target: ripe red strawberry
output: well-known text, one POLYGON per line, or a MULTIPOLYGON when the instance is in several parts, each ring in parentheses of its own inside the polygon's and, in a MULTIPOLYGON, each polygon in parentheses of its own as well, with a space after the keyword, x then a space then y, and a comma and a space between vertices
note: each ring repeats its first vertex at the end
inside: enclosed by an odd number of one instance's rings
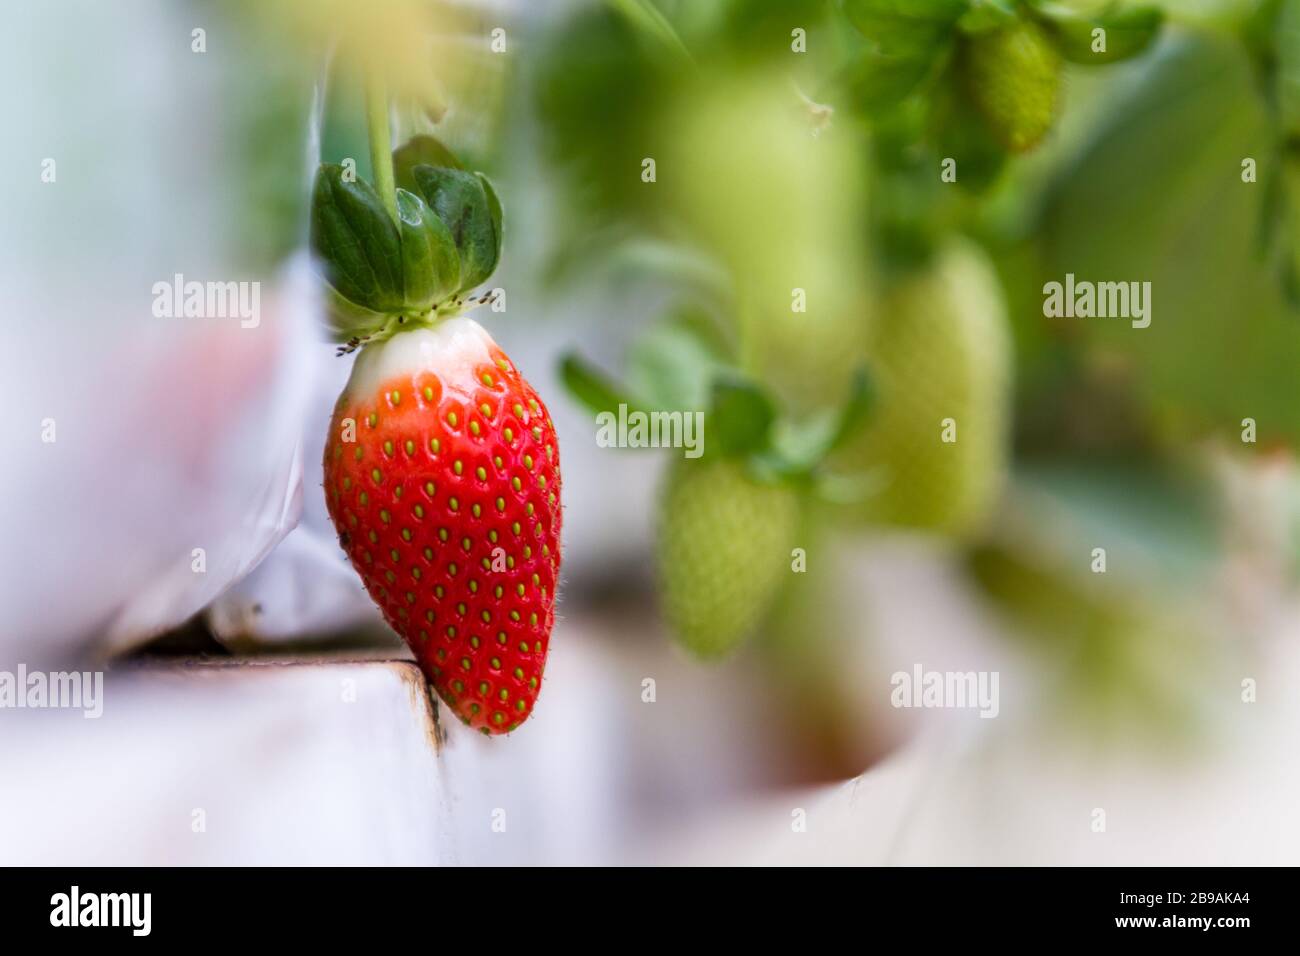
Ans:
POLYGON ((360 355, 333 415, 324 461, 327 504, 342 545, 389 624, 406 640, 439 695, 465 722, 487 734, 512 731, 530 715, 539 693, 548 649, 560 565, 561 485, 556 434, 544 404, 485 330, 472 319, 457 316, 368 345, 360 355))

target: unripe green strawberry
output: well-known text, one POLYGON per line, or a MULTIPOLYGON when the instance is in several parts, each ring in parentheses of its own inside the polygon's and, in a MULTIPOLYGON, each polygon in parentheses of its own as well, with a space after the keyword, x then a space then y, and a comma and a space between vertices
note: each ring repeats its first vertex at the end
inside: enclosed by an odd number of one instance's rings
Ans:
POLYGON ((656 556, 662 604, 667 621, 679 643, 701 658, 718 658, 732 651, 755 630, 779 592, 790 565, 800 510, 797 493, 789 487, 759 483, 748 476, 739 462, 724 460, 682 460, 669 469, 660 502, 656 556))
POLYGON ((1012 26, 977 35, 969 40, 963 53, 961 69, 967 91, 999 141, 1010 151, 1024 152, 1038 144, 1050 129, 1057 113, 1062 63, 1060 55, 1043 29, 1031 20, 1020 20, 1012 26))
POLYGON ((1006 312, 997 278, 986 258, 974 247, 962 244, 947 248, 929 270, 902 281, 884 300, 872 327, 869 353, 880 400, 865 433, 838 456, 837 467, 874 472, 881 485, 861 505, 861 514, 870 521, 960 534, 972 529, 985 515, 999 489, 1006 465, 1010 362, 1006 312))
POLYGON ((861 217, 868 161, 852 135, 816 135, 810 114, 779 70, 703 77, 671 127, 671 151, 658 160, 664 199, 731 273, 737 295, 734 317, 752 369, 793 413, 808 413, 840 401, 859 358, 854 305, 870 284, 862 238, 861 217))

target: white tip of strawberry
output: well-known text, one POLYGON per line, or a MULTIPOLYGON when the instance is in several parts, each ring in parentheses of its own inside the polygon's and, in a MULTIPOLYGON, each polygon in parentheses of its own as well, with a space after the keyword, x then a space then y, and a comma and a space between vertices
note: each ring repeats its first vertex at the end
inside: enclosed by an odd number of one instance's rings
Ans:
POLYGON ((449 384, 475 382, 473 370, 483 364, 493 362, 492 350, 496 348, 495 342, 484 328, 471 318, 459 316, 443 320, 433 327, 416 328, 383 341, 370 344, 359 355, 344 393, 345 397, 368 396, 395 378, 433 369, 449 384))

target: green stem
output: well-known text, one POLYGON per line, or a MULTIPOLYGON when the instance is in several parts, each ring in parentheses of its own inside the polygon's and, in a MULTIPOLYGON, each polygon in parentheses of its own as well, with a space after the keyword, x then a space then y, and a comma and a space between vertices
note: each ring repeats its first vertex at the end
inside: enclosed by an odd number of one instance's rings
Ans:
POLYGON ((388 104, 385 85, 373 69, 367 79, 365 94, 370 155, 374 187, 395 223, 398 218, 390 133, 388 104))

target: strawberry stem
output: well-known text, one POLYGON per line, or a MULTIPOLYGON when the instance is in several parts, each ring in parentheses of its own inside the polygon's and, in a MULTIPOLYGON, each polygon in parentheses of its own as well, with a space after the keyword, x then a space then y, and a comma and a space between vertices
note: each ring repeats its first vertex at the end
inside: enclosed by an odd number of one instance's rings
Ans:
POLYGON ((365 93, 368 135, 374 187, 394 222, 398 219, 394 173, 392 163, 392 151, 389 126, 389 113, 386 89, 377 69, 372 68, 367 78, 365 93))

